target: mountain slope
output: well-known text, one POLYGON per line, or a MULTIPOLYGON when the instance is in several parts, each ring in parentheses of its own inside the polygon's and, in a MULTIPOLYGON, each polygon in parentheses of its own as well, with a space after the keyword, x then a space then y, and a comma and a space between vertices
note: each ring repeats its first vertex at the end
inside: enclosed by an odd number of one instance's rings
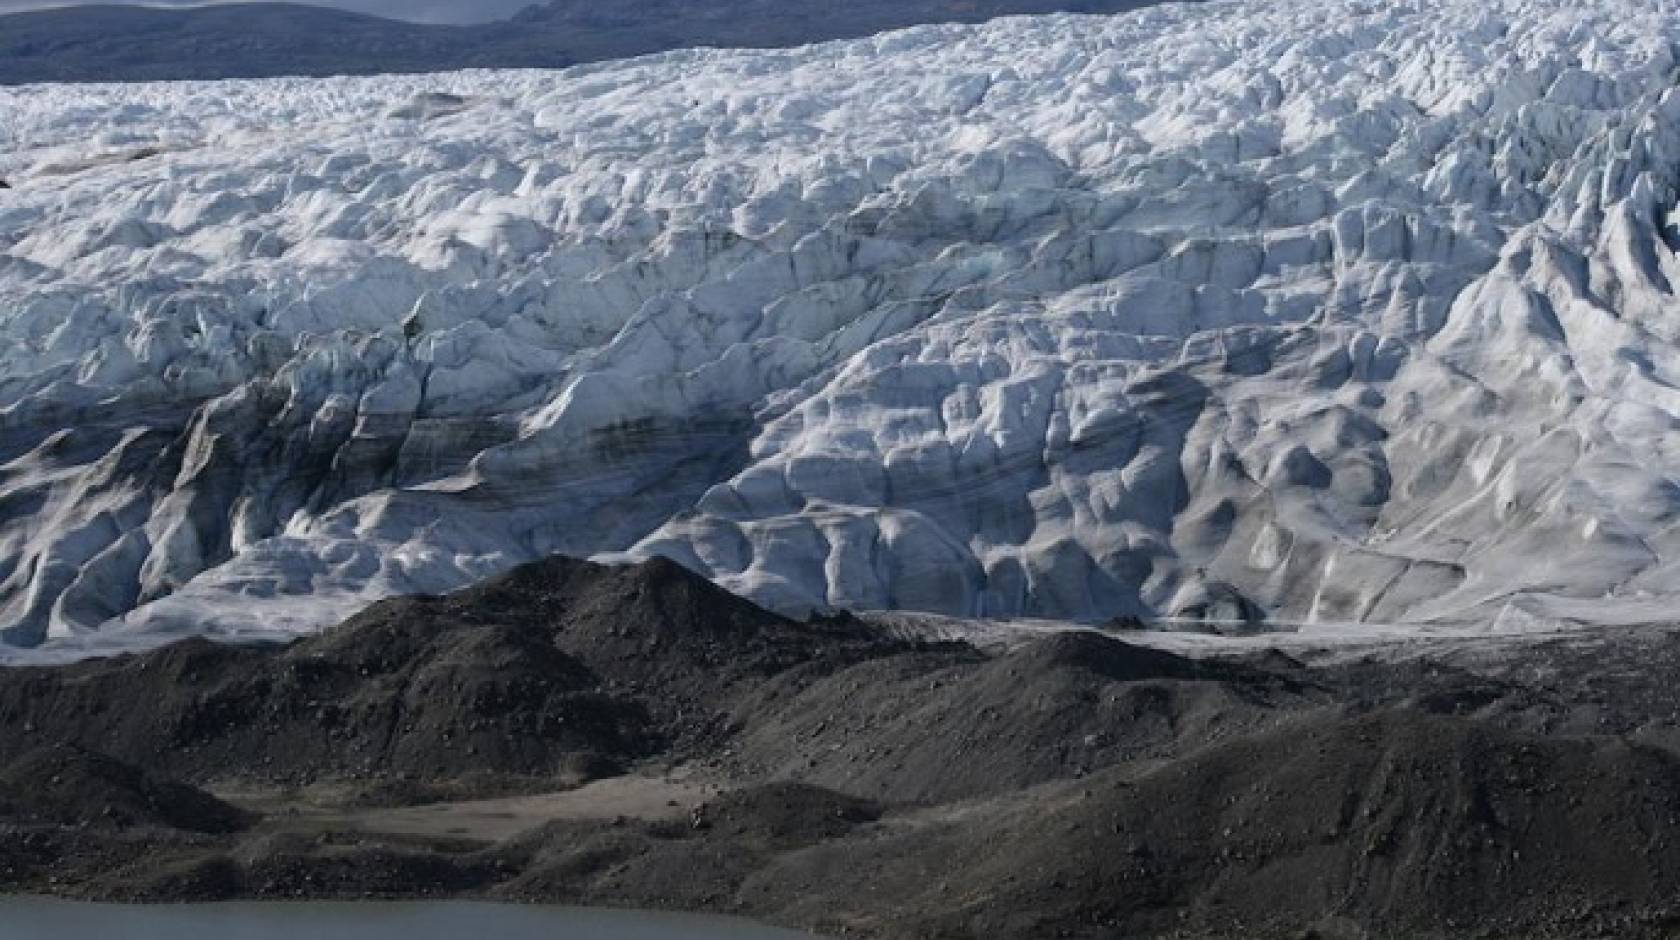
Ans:
POLYGON ((936 27, 787 51, 692 51, 565 71, 0 91, 0 410, 0 621, 10 642, 128 643, 177 632, 270 633, 314 629, 388 593, 446 590, 547 553, 665 555, 773 609, 900 608, 965 615, 1269 617, 1325 622, 1614 622, 1668 616, 1679 528, 1680 335, 1674 328, 1680 151, 1679 22, 1673 2, 1336 4, 1311 11, 1241 0, 1100 18, 1051 16, 936 27))
MULTIPOLYGON (((463 66, 477 32, 466 29, 417 25, 301 4, 267 3, 180 9, 96 5, 43 10, 0 17, 0 83, 71 81, 129 81, 425 71, 463 66)), ((510 60, 507 66, 566 65, 570 60, 551 55, 547 60, 510 60)))
POLYGON ((0 83, 145 81, 431 72, 467 68, 550 68, 696 46, 776 47, 847 38, 924 23, 977 22, 1003 15, 1062 11, 1112 13, 1149 5, 1152 0, 924 0, 838 4, 809 0, 803 4, 754 0, 702 3, 666 2, 615 6, 607 13, 599 4, 558 2, 530 8, 510 22, 475 26, 423 25, 292 3, 243 3, 180 9, 87 5, 0 16, 0 83))

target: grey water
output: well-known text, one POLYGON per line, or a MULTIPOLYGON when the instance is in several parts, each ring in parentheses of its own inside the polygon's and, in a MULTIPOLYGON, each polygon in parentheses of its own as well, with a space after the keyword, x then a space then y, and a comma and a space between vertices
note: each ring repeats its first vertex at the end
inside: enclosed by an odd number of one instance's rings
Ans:
POLYGON ((30 898, 0 898, 0 940, 180 940, 196 936, 220 940, 533 940, 813 940, 813 936, 729 918, 648 912, 454 902, 424 903, 392 902, 340 903, 240 903, 177 905, 109 905, 30 898))

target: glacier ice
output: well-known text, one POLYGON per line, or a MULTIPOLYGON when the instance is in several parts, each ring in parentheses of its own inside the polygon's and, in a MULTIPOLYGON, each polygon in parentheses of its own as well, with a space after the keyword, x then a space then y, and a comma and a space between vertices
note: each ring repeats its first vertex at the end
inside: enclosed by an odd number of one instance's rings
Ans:
POLYGON ((444 590, 543 553, 670 557, 777 609, 897 608, 967 616, 1266 616, 1307 622, 1508 623, 1528 617, 1609 622, 1671 611, 1680 560, 1680 4, 1671 0, 1335 0, 1315 5, 1218 0, 1111 17, 1034 16, 780 51, 690 51, 564 71, 0 89, 0 306, 0 632, 12 646, 121 644, 193 631, 232 636, 314 629, 378 595, 444 590))

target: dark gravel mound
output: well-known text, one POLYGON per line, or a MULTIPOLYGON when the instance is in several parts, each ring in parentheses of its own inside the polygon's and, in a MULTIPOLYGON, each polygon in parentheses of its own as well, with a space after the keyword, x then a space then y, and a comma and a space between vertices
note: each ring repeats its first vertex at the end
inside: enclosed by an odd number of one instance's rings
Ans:
POLYGON ((571 773, 576 767, 624 765, 657 754, 685 753, 727 732, 734 703, 751 685, 792 668, 820 671, 902 648, 847 620, 803 626, 771 614, 664 560, 616 569, 557 557, 530 565, 451 596, 402 598, 378 603, 338 627, 285 648, 230 648, 194 639, 150 654, 50 669, 0 670, 0 753, 18 753, 44 742, 69 742, 184 779, 209 780, 236 775, 288 782, 395 775, 424 780, 487 772, 542 777, 571 773))
POLYGON ((788 849, 811 845, 841 837, 860 825, 880 819, 884 809, 877 803, 804 784, 776 783, 735 791, 701 807, 695 814, 694 827, 714 830, 717 836, 737 840, 750 840, 781 849, 788 849))
POLYGON ((393 773, 426 777, 482 770, 529 774, 549 772, 575 751, 641 755, 653 746, 644 713, 634 704, 602 695, 576 663, 534 639, 492 624, 428 634, 391 656, 338 660, 316 650, 326 644, 314 640, 285 649, 229 649, 194 640, 151 654, 54 670, 23 669, 0 675, 0 749, 22 748, 39 741, 71 741, 184 779, 204 780, 236 776, 292 782, 393 773))
MULTIPOLYGON (((883 638, 859 622, 845 617, 800 624, 762 609, 661 557, 637 565, 612 567, 558 557, 519 568, 448 597, 398 599, 377 604, 339 627, 301 645, 298 652, 318 653, 327 660, 406 662, 414 655, 404 647, 420 637, 448 636, 490 626, 551 650, 550 658, 565 658, 592 689, 618 703, 631 704, 661 739, 649 746, 675 745, 684 752, 729 733, 732 713, 741 700, 769 678, 796 670, 802 675, 829 672, 862 660, 895 654, 909 647, 883 638)), ((539 676, 554 672, 552 663, 532 667, 539 676)))
POLYGON ((76 826, 124 827, 147 826, 216 834, 241 831, 253 820, 247 814, 193 787, 160 779, 120 761, 70 745, 61 744, 33 750, 0 768, 0 817, 17 822, 45 822, 76 826))
POLYGON ((545 633, 557 648, 578 659, 611 687, 633 691, 658 688, 660 699, 694 703, 715 703, 732 698, 734 686, 819 660, 837 664, 898 649, 858 622, 844 618, 800 624, 767 611, 660 557, 635 566, 605 567, 582 561, 558 558, 517 569, 446 599, 439 608, 413 620, 493 618, 545 633))
POLYGON ((1219 936, 1223 937, 1672 936, 1680 878, 1680 766, 1671 755, 1609 738, 1547 739, 1504 731, 1483 723, 1406 711, 1387 711, 1351 720, 1320 716, 1278 731, 1227 742, 1149 772, 1113 771, 1013 799, 961 822, 846 846, 843 865, 832 847, 813 852, 777 872, 767 892, 787 897, 794 912, 808 910, 793 887, 823 872, 824 907, 869 891, 875 909, 918 912, 893 924, 895 934, 958 937, 1219 936), (930 857, 948 860, 936 884, 921 876, 930 857))
POLYGON ((1322 693, 1287 676, 1237 664, 1199 661, 1127 644, 1093 632, 1048 635, 1008 654, 987 659, 962 646, 868 661, 791 692, 775 683, 752 705, 740 749, 759 773, 808 781, 863 796, 927 803, 1010 792, 1031 785, 1078 776, 1125 761, 1172 756, 1233 734, 1265 728, 1300 709, 1318 707, 1329 701, 1322 693))
POLYGON ((1049 634, 1024 647, 1012 659, 1012 668, 1025 672, 1079 671, 1117 682, 1163 681, 1217 681, 1299 689, 1302 684, 1283 678, 1292 670, 1268 668, 1268 660, 1262 657, 1247 664, 1223 659, 1195 659, 1160 650, 1128 643, 1094 631, 1074 631, 1049 634))
POLYGON ((495 888, 503 897, 728 910, 855 934, 931 938, 1149 937, 1368 938, 1457 937, 1671 937, 1680 914, 1680 766, 1672 755, 1609 737, 1545 738, 1508 731, 1480 721, 1398 708, 1353 717, 1313 712, 1277 729, 1209 745, 1174 760, 1127 765, 1002 796, 914 811, 887 809, 819 788, 775 785, 749 789, 705 806, 695 826, 555 826, 503 848, 499 860, 522 873, 495 888))

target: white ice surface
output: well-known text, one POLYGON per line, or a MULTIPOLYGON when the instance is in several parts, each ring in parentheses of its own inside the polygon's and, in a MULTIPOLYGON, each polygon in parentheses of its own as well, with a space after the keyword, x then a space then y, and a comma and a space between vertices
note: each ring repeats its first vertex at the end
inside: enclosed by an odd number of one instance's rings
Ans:
POLYGON ((689 52, 573 70, 314 80, 0 89, 0 292, 0 629, 13 645, 95 649, 195 631, 237 636, 310 630, 391 592, 444 590, 541 554, 668 555, 771 607, 898 608, 970 617, 1269 616, 1309 624, 1474 624, 1506 630, 1667 618, 1680 590, 1680 211, 1680 0, 1215 2, 1106 18, 1055 16, 926 29, 789 51, 689 52))

